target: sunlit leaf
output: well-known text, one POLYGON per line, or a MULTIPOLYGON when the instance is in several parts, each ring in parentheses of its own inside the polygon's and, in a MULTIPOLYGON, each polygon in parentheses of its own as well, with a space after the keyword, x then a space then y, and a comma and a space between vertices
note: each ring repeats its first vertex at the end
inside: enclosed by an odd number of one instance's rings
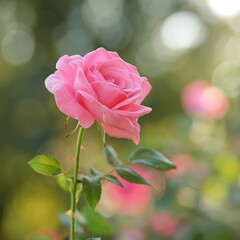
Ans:
POLYGON ((72 183, 72 179, 64 174, 61 174, 57 176, 57 181, 59 185, 64 191, 69 192, 70 190, 70 186, 72 183))
POLYGON ((114 232, 114 228, 112 224, 105 218, 96 212, 87 207, 86 207, 81 211, 85 218, 87 222, 86 227, 91 233, 98 235, 103 235, 107 236, 108 235, 112 235, 114 232))
POLYGON ((104 150, 105 150, 105 154, 107 162, 111 165, 115 167, 118 166, 122 165, 122 161, 119 158, 117 153, 114 149, 114 148, 108 145, 107 145, 104 150))
POLYGON ((119 175, 120 176, 124 179, 128 181, 128 182, 132 182, 132 183, 148 185, 153 187, 154 189, 154 186, 148 181, 135 171, 133 169, 125 167, 117 167, 116 170, 119 175))
POLYGON ((158 170, 165 171, 176 168, 176 166, 169 160, 163 155, 157 151, 153 149, 149 148, 138 148, 134 151, 133 151, 129 157, 129 161, 132 163, 138 164, 142 164, 144 165, 158 170))
POLYGON ((48 155, 39 155, 35 157, 30 161, 28 163, 34 171, 35 171, 43 175, 50 176, 55 176, 61 173, 62 172, 62 168, 60 163, 57 159, 52 156, 48 155))
POLYGON ((84 176, 83 179, 83 183, 82 188, 83 186, 83 192, 86 200, 89 205, 92 209, 96 209, 95 208, 100 199, 101 195, 101 185, 100 181, 98 177, 92 177, 84 176))

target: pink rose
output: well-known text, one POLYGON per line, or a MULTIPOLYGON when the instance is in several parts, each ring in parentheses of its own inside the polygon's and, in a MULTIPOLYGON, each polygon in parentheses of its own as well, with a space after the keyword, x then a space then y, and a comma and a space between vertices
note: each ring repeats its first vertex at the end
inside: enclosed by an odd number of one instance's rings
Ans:
POLYGON ((140 76, 136 68, 130 64, 122 60, 116 52, 107 51, 103 48, 100 48, 87 54, 83 57, 78 55, 69 56, 65 55, 59 59, 56 65, 57 71, 46 79, 45 84, 48 90, 54 94, 57 106, 65 114, 79 121, 80 125, 84 128, 88 128, 93 124, 95 120, 99 122, 107 134, 113 137, 132 139, 134 143, 139 144, 139 139, 140 127, 138 123, 138 118, 150 112, 151 108, 141 105, 142 102, 151 90, 151 86, 146 78, 140 76))

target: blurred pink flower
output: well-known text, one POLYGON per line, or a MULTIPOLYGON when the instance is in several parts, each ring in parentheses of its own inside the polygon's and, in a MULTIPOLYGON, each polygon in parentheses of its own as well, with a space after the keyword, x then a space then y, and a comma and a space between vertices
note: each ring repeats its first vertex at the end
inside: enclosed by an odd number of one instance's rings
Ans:
POLYGON ((176 169, 173 169, 165 173, 165 174, 168 178, 173 179, 177 178, 185 174, 195 174, 193 173, 197 171, 197 166, 195 162, 191 156, 186 154, 180 154, 171 157, 171 161, 176 165, 176 169))
POLYGON ((165 210, 159 210, 152 214, 150 221, 150 229, 156 234, 160 236, 170 237, 175 235, 178 230, 180 226, 180 221, 177 216, 170 212, 165 210))
POLYGON ((89 128, 96 120, 100 123, 106 133, 113 137, 131 139, 135 144, 139 144, 139 139, 140 127, 138 123, 138 119, 147 113, 151 112, 151 108, 141 105, 142 102, 151 90, 151 86, 146 78, 139 75, 136 67, 124 61, 120 57, 116 52, 108 51, 103 48, 99 48, 83 56, 77 55, 70 56, 66 55, 61 57, 58 61, 56 65, 57 70, 45 80, 46 88, 54 95, 58 108, 67 115, 79 121, 80 125, 84 128, 89 128))
POLYGON ((188 84, 184 89, 182 93, 182 104, 185 111, 191 115, 201 118, 206 119, 218 119, 224 117, 228 111, 229 105, 228 99, 225 95, 222 90, 214 86, 209 85, 209 83, 205 81, 201 80, 197 80, 188 84))
MULTIPOLYGON (((126 181, 120 177, 115 173, 114 175, 122 182, 125 188, 123 188, 117 185, 107 181, 103 181, 102 191, 102 195, 99 203, 97 207, 98 211, 105 215, 111 215, 115 214, 124 215, 136 215, 143 214, 148 208, 152 206, 154 195, 153 189, 149 186, 138 184, 131 183, 126 181)), ((156 172, 155 170, 143 168, 139 166, 132 166, 132 168, 142 176, 155 185, 159 193, 164 191, 165 185, 164 178, 161 174, 156 172)))
POLYGON ((132 229, 128 229, 120 233, 118 238, 116 239, 119 240, 146 240, 145 235, 143 230, 138 228, 134 229, 134 228, 132 229))

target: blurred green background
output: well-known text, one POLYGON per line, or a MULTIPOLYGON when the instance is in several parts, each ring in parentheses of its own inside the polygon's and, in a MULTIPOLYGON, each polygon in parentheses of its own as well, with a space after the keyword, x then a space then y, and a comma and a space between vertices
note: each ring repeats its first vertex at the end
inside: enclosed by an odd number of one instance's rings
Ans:
MULTIPOLYGON (((32 239, 33 234, 43 231, 55 234, 52 239, 61 239, 56 235, 65 236, 66 232, 59 219, 60 214, 69 208, 69 196, 61 190, 54 180, 34 173, 26 163, 39 152, 53 154, 59 158, 67 169, 71 169, 76 135, 66 138, 65 135, 74 128, 75 122, 71 120, 69 130, 64 127, 66 117, 57 109, 53 97, 44 87, 44 79, 55 70, 55 64, 59 56, 66 54, 78 54, 83 55, 101 46, 109 50, 117 51, 123 59, 137 66, 142 75, 147 76, 153 87, 152 91, 144 103, 153 109, 152 113, 140 119, 141 129, 141 146, 148 146, 157 149, 175 161, 179 168, 174 176, 164 176, 166 187, 160 198, 156 200, 156 210, 148 214, 148 219, 159 210, 161 216, 156 220, 164 229, 152 226, 151 220, 146 221, 146 217, 129 218, 115 217, 116 230, 114 234, 102 239, 135 240, 152 239, 199 240, 233 240, 240 239, 240 177, 239 173, 240 135, 239 95, 240 89, 240 0, 89 0, 81 1, 73 0, 49 1, 41 0, 0 0, 0 109, 1 127, 0 150, 1 154, 0 193, 0 240, 32 239), (215 90, 204 98, 204 103, 199 103, 198 87, 191 93, 191 89, 183 95, 187 85, 196 83, 196 80, 202 80, 215 90)), ((100 137, 92 127, 86 134, 84 145, 86 149, 81 165, 82 169, 88 169, 92 164, 103 171, 106 165, 102 163, 100 137)), ((134 144, 126 140, 108 138, 107 142, 115 147, 123 159, 135 148, 134 144)))

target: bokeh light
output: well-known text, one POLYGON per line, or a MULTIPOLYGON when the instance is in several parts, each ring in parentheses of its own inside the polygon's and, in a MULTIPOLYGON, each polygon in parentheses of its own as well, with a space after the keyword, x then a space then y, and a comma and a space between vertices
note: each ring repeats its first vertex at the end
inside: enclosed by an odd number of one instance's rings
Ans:
POLYGON ((35 41, 30 31, 27 27, 23 25, 14 24, 10 26, 9 25, 7 33, 5 35, 2 40, 1 47, 2 53, 4 57, 7 62, 13 65, 22 65, 28 62, 32 57, 34 53, 35 49, 35 41))
POLYGON ((217 67, 213 73, 212 79, 212 83, 220 88, 224 90, 229 97, 235 97, 239 95, 240 91, 240 82, 239 73, 240 67, 238 63, 233 61, 228 61, 223 63, 222 63, 217 67))
POLYGON ((163 23, 160 32, 163 42, 169 49, 178 51, 181 50, 185 50, 196 47, 204 41, 206 37, 206 29, 204 24, 198 16, 191 12, 184 11, 175 13, 167 18, 163 23))
POLYGON ((214 14, 218 17, 226 18, 231 17, 239 13, 240 11, 240 1, 238 0, 220 0, 222 1, 214 0, 207 0, 207 4, 212 12, 214 14))

